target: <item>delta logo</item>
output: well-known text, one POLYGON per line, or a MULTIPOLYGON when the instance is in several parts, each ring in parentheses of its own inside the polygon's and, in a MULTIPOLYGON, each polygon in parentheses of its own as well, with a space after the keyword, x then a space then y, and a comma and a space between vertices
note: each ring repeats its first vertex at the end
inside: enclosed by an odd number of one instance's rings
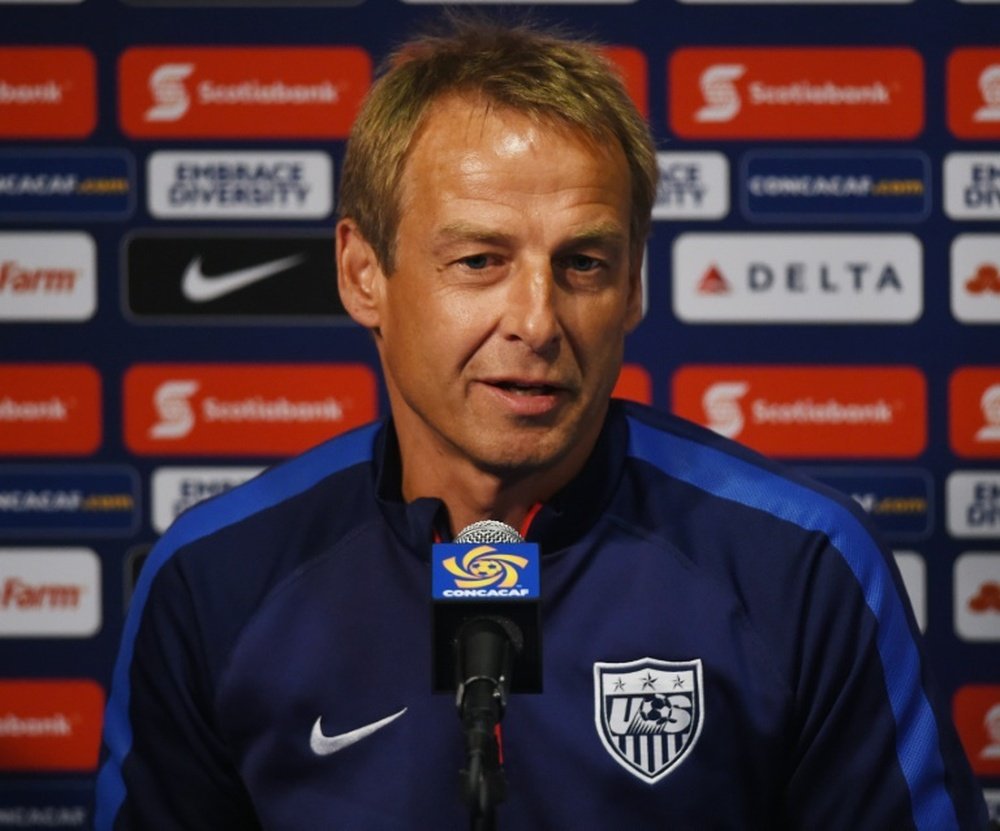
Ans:
POLYGON ((947 118, 949 129, 956 137, 964 139, 1000 139, 1000 48, 961 48, 952 52, 947 62, 947 118))
POLYGON ((105 697, 102 688, 92 680, 0 680, 0 771, 21 773, 41 772, 92 773, 97 767, 105 697))
POLYGON ((953 718, 966 754, 974 773, 981 776, 1000 777, 1000 684, 962 686, 953 697, 953 718))
POLYGON ((685 139, 739 139, 913 139, 924 127, 923 61, 918 51, 907 48, 832 47, 828 48, 694 48, 678 49, 669 59, 669 111, 672 130, 685 139))
POLYGON ((923 313, 923 258, 920 240, 911 234, 861 234, 685 233, 675 239, 672 261, 673 309, 679 319, 689 322, 743 322, 836 324, 913 323, 923 313))
POLYGON ((78 139, 88 137, 96 128, 97 110, 96 63, 91 51, 78 47, 0 47, 0 139, 78 139))
POLYGON ((830 367, 826 366, 748 366, 712 365, 683 367, 675 373, 672 384, 673 410, 680 416, 703 425, 720 434, 770 455, 794 458, 914 458, 924 451, 927 442, 926 381, 918 368, 899 366, 830 367))
POLYGON ((134 138, 190 137, 223 138, 291 138, 346 139, 373 75, 370 55, 358 47, 222 47, 218 48, 196 47, 176 48, 134 47, 124 51, 119 62, 119 114, 122 131, 134 138))
POLYGON ((14 456, 60 455, 79 456, 93 454, 100 445, 102 434, 101 380, 96 370, 90 366, 78 364, 0 364, 0 454, 14 456))
POLYGON ((956 370, 951 376, 949 386, 950 443, 953 450, 958 456, 969 458, 1000 458, 1000 366, 990 367, 967 367, 956 370))
POLYGON ((125 414, 124 419, 125 443, 132 452, 142 455, 192 455, 203 454, 281 456, 298 453, 335 435, 372 420, 377 414, 376 374, 366 365, 328 364, 303 365, 159 364, 134 366, 126 372, 124 383, 125 414))

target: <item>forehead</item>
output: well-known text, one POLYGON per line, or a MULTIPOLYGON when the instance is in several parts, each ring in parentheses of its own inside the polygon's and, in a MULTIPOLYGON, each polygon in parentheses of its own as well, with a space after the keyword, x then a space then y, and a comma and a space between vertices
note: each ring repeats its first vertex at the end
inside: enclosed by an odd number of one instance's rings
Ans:
POLYGON ((630 172, 622 147, 615 137, 601 137, 594 131, 556 117, 526 111, 490 100, 479 95, 451 93, 440 97, 429 104, 412 139, 402 167, 399 192, 403 203, 422 194, 414 191, 415 180, 424 179, 424 186, 439 184, 442 178, 454 173, 468 173, 474 158, 487 165, 503 165, 519 159, 528 160, 544 148, 561 147, 578 159, 589 157, 595 170, 613 170, 628 190, 630 172))

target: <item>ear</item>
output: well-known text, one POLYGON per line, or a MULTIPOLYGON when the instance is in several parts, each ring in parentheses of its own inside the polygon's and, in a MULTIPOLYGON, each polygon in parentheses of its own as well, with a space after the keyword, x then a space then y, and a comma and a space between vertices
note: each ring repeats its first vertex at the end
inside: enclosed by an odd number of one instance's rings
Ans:
POLYGON ((644 246, 637 246, 630 258, 628 281, 628 294, 626 302, 625 327, 626 334, 632 332, 642 320, 643 312, 643 301, 642 268, 644 257, 644 246))
POLYGON ((354 220, 347 218, 338 222, 335 233, 336 243, 336 261, 338 288, 341 300, 347 312, 358 324, 376 332, 381 324, 381 317, 384 276, 373 249, 361 232, 354 220))

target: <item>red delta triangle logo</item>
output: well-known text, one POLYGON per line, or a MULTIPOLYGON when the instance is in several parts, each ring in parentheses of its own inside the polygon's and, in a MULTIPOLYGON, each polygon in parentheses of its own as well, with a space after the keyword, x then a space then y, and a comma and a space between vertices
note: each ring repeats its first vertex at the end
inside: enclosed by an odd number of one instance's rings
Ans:
POLYGON ((595 725, 601 742, 612 758, 628 772, 647 783, 655 783, 677 768, 692 751, 697 743, 704 721, 702 660, 668 661, 648 658, 622 663, 594 662, 595 725))
POLYGON ((697 292, 700 294, 725 294, 731 291, 729 283, 716 265, 712 264, 706 273, 702 277, 697 286, 697 292))

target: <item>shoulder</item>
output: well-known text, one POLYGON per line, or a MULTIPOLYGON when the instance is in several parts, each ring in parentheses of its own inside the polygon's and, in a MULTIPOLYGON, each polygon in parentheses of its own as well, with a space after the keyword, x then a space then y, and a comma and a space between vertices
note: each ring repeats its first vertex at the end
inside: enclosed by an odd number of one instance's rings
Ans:
POLYGON ((739 513, 752 512, 760 515, 762 521, 788 525, 805 533, 819 533, 843 545, 876 546, 870 521, 855 500, 816 481, 796 470, 689 421, 635 404, 624 404, 622 408, 628 425, 628 459, 643 470, 646 481, 652 486, 658 481, 668 490, 689 490, 709 500, 717 501, 719 511, 726 507, 739 513))
MULTIPOLYGON (((332 542, 372 517, 377 510, 372 494, 374 446, 382 423, 374 423, 332 439, 292 459, 268 469, 246 483, 196 505, 177 518, 152 549, 142 569, 131 603, 129 618, 138 620, 165 615, 178 620, 180 609, 199 620, 203 630, 236 632, 274 587, 314 557, 321 555, 332 542)), ((212 636, 221 645, 227 638, 212 636)))

